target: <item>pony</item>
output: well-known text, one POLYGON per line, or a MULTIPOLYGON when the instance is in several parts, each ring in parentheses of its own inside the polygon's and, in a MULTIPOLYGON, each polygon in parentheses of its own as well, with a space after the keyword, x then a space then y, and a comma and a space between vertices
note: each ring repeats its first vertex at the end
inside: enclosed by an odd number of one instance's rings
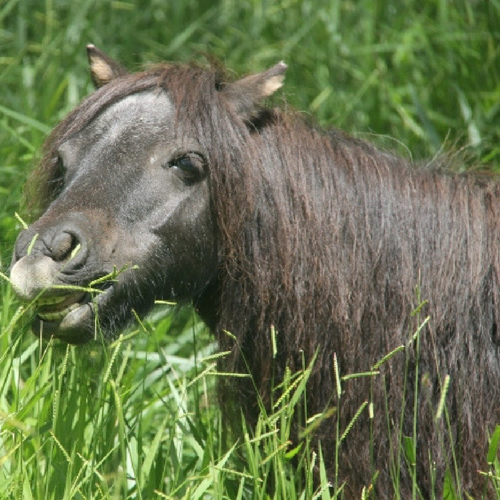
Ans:
POLYGON ((335 470, 346 498, 359 498, 363 488, 370 488, 378 498, 410 497, 414 473, 420 498, 442 495, 445 479, 459 491, 477 497, 491 494, 491 485, 477 470, 487 471, 488 440, 500 420, 500 225, 500 185, 497 178, 449 171, 446 156, 427 169, 337 130, 325 130, 291 110, 264 104, 282 86, 287 65, 281 62, 267 70, 238 79, 229 78, 222 67, 204 68, 194 64, 163 64, 132 74, 91 44, 87 47, 95 90, 55 128, 45 144, 42 157, 27 185, 27 195, 35 221, 17 237, 11 271, 12 286, 20 300, 35 303, 34 333, 79 345, 100 336, 112 340, 136 315, 144 316, 159 298, 193 304, 227 355, 220 360, 221 370, 252 375, 221 384, 221 399, 228 412, 236 400, 250 424, 255 423, 260 407, 271 405, 273 385, 282 382, 286 370, 298 370, 313 363, 306 390, 308 415, 328 413, 314 434, 331 475, 335 470), (347 439, 337 444, 335 429, 352 426, 347 439), (339 395, 339 376, 371 371, 371 377, 344 377, 339 395), (401 442, 409 437, 416 453, 410 458, 401 442), (100 293, 88 293, 90 285, 100 293))

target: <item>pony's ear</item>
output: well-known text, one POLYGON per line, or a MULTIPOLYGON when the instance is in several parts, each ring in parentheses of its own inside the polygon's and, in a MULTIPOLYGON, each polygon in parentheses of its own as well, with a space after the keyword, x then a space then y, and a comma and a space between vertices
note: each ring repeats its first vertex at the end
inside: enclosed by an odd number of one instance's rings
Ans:
POLYGON ((259 107, 259 103, 266 97, 270 96, 282 86, 287 66, 282 60, 278 64, 263 72, 245 77, 224 87, 222 91, 227 97, 234 107, 238 114, 246 120, 250 120, 258 113, 259 107))
POLYGON ((91 77, 97 89, 98 88, 108 83, 112 80, 120 76, 127 74, 129 72, 118 63, 105 54, 92 44, 87 44, 87 53, 90 66, 91 77))

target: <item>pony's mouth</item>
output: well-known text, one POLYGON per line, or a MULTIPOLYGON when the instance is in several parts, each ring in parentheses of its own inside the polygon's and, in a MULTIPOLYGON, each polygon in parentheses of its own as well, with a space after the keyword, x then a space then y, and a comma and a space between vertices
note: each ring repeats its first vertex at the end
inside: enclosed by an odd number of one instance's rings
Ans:
POLYGON ((80 344, 91 340, 95 335, 95 323, 96 313, 109 299, 113 291, 114 286, 108 286, 106 290, 97 295, 81 292, 48 297, 41 297, 35 301, 36 317, 32 327, 34 333, 45 338, 55 337, 73 344, 80 344))
POLYGON ((36 301, 35 306, 37 309, 37 314, 40 319, 47 322, 60 322, 70 313, 88 302, 87 294, 81 293, 76 293, 76 294, 61 296, 59 297, 41 298, 36 301))

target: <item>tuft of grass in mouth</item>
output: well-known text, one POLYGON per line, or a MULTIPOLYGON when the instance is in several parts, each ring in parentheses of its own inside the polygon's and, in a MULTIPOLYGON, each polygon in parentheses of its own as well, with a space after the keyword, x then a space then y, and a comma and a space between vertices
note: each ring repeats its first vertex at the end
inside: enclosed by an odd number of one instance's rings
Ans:
POLYGON ((80 293, 76 293, 59 297, 41 298, 36 301, 35 305, 38 315, 42 320, 52 322, 60 321, 68 314, 80 306, 80 300, 84 298, 86 294, 80 293))

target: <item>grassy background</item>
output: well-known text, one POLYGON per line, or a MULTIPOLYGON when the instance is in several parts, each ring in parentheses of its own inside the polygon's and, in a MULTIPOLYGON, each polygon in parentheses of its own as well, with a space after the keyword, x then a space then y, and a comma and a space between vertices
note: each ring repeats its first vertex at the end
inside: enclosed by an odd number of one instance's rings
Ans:
MULTIPOLYGON (((283 58, 289 65, 283 96, 293 106, 315 116, 324 125, 337 126, 414 158, 436 155, 445 142, 467 147, 476 162, 500 170, 500 0, 358 0, 252 0, 120 1, 98 0, 0 0, 0 272, 7 274, 13 243, 20 226, 14 215, 20 205, 22 186, 47 131, 92 89, 86 66, 85 44, 91 41, 133 70, 159 60, 202 60, 205 53, 213 54, 238 74, 265 69, 283 58)), ((45 499, 78 498, 149 498, 168 496, 175 498, 265 498, 268 483, 276 484, 275 498, 312 498, 313 486, 296 478, 288 462, 292 453, 284 447, 282 412, 265 418, 255 440, 242 437, 229 451, 221 444, 221 426, 213 389, 215 376, 213 366, 209 335, 189 310, 173 316, 168 307, 161 308, 141 327, 131 333, 132 342, 120 342, 105 352, 95 348, 76 350, 60 345, 41 345, 25 330, 28 311, 18 308, 5 279, 0 280, 0 498, 45 499)), ((300 466, 309 471, 315 457, 306 453, 300 466)))

